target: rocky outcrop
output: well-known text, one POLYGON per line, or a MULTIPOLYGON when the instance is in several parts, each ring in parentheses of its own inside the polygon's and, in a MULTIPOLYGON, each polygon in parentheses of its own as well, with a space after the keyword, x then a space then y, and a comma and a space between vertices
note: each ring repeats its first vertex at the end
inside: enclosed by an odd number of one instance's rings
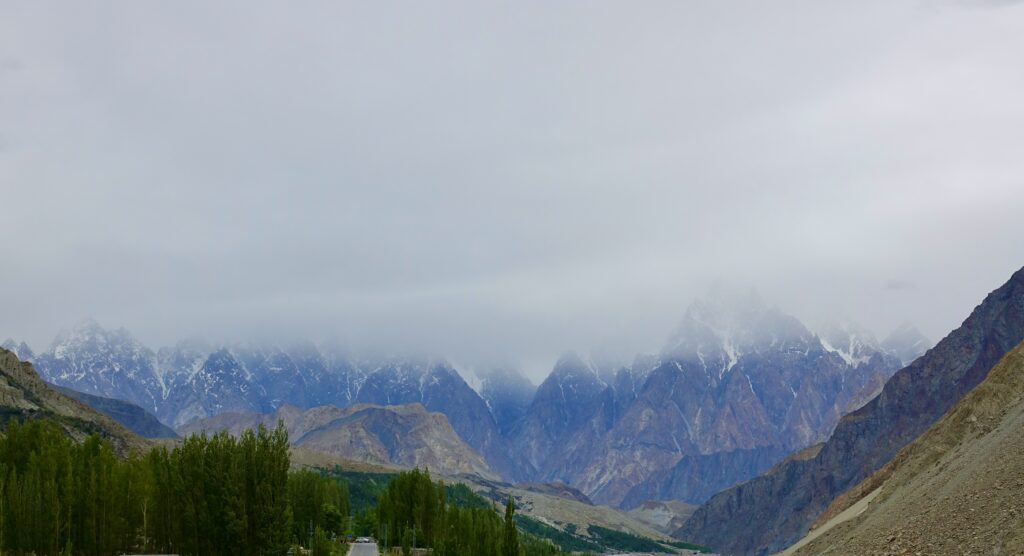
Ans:
POLYGON ((709 546, 728 554, 765 554, 774 552, 800 539, 812 523, 838 495, 863 480, 890 460, 896 453, 924 431, 983 379, 1000 358, 1024 339, 1024 272, 1022 268, 1007 283, 987 296, 958 329, 951 333, 925 354, 895 374, 885 385, 880 394, 858 410, 843 417, 831 437, 813 458, 785 463, 763 475, 716 495, 701 507, 676 534, 681 538, 709 546))
POLYGON ((12 419, 47 419, 56 422, 71 438, 80 441, 95 433, 110 441, 115 451, 123 455, 140 451, 147 445, 145 441, 127 430, 115 421, 85 405, 54 390, 41 379, 30 363, 21 361, 13 352, 0 347, 0 426, 12 419))
POLYGON ((457 434, 485 458, 491 468, 505 478, 515 480, 523 477, 523 468, 510 451, 508 445, 486 403, 448 363, 440 360, 403 359, 383 361, 370 371, 357 396, 357 402, 381 405, 410 404, 422 404, 427 410, 444 414, 457 434))
POLYGON ((345 408, 323 406, 303 411, 292 406, 283 406, 270 415, 244 412, 226 412, 208 419, 192 422, 178 430, 183 435, 204 432, 225 431, 236 436, 261 425, 271 428, 283 422, 293 446, 363 462, 426 469, 445 475, 472 474, 491 479, 497 478, 480 455, 464 442, 454 430, 444 415, 427 411, 420 403, 403 405, 383 406, 357 404, 345 408))

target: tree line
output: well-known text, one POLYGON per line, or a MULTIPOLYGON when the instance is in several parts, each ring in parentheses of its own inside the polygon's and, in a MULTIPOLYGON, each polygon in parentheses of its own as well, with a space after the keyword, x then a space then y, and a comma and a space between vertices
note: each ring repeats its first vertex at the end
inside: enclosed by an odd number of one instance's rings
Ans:
POLYGON ((290 471, 289 438, 282 424, 272 431, 261 426, 236 438, 226 433, 190 436, 172 447, 158 446, 145 453, 119 458, 109 443, 95 434, 77 443, 55 422, 42 420, 10 421, 0 436, 0 554, 105 556, 129 553, 172 553, 186 555, 224 555, 283 556, 296 545, 310 547, 313 556, 330 556, 340 548, 334 540, 351 533, 374 535, 382 546, 409 554, 413 547, 432 548, 435 556, 556 556, 564 553, 549 541, 519 531, 513 501, 509 498, 503 511, 462 484, 449 485, 433 481, 428 472, 416 469, 390 477, 376 491, 375 505, 360 510, 354 518, 346 479, 310 470, 290 471))
POLYGON ((293 543, 307 544, 312 537, 322 538, 343 532, 350 509, 345 484, 311 471, 290 472, 288 436, 284 428, 251 430, 236 438, 225 433, 191 436, 172 449, 157 446, 145 454, 119 458, 108 443, 94 434, 80 443, 72 441, 57 424, 43 419, 23 422, 10 421, 0 439, 0 551, 5 554, 72 555, 102 556, 136 552, 218 555, 231 554, 270 556, 285 554, 293 543))
POLYGON ((516 525, 514 500, 510 497, 505 504, 504 518, 484 499, 475 494, 465 485, 445 486, 442 481, 433 482, 428 472, 415 469, 393 477, 379 498, 371 519, 375 524, 378 543, 384 548, 401 547, 402 554, 409 555, 412 548, 432 548, 434 556, 545 556, 563 554, 560 550, 550 542, 527 535, 521 535, 516 525))

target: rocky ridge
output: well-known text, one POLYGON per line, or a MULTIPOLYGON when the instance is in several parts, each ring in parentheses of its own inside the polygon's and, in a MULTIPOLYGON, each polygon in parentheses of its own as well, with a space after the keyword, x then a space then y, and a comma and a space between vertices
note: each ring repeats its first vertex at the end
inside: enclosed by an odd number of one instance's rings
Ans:
POLYGON ((261 425, 272 429, 280 421, 286 427, 292 446, 372 464, 389 464, 409 468, 417 467, 448 475, 471 474, 493 479, 497 478, 480 455, 465 443, 455 432, 444 415, 427 411, 421 404, 382 406, 367 404, 356 404, 345 408, 322 406, 303 411, 292 406, 283 406, 272 414, 240 413, 229 412, 191 423, 178 430, 183 435, 224 431, 236 436, 261 425))
POLYGON ((881 469, 832 504, 819 521, 821 534, 789 552, 797 554, 885 554, 922 553, 1024 554, 1024 430, 1024 343, 1003 358, 980 384, 966 395, 932 427, 906 447, 881 469), (830 520, 859 502, 863 497, 869 500, 855 517, 830 527, 830 520))
POLYGON ((972 388, 982 381, 998 360, 1024 339, 1024 272, 1017 270, 1008 282, 988 295, 962 324, 926 353, 898 372, 887 382, 879 395, 859 409, 843 417, 832 435, 813 457, 789 461, 760 476, 716 495, 698 509, 675 535, 732 554, 768 554, 779 550, 799 540, 835 498, 882 467, 900 450, 928 428, 972 388))

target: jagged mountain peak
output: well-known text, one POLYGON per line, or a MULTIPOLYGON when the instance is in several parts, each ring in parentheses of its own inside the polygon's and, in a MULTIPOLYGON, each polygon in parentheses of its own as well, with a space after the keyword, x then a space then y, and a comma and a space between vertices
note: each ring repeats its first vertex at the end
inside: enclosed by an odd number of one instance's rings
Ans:
POLYGON ((94 351, 99 351, 113 349, 125 349, 148 350, 124 327, 113 329, 105 328, 92 318, 86 318, 79 322, 71 328, 59 332, 49 350, 56 358, 61 358, 69 348, 79 349, 90 349, 94 351))
POLYGON ((837 354, 841 357, 851 366, 856 367, 867 362, 874 354, 884 350, 873 333, 858 323, 847 319, 828 322, 819 327, 818 334, 819 339, 826 350, 837 354))
POLYGON ((703 367, 710 376, 720 378, 737 364, 745 354, 769 351, 788 350, 809 351, 820 347, 818 340, 799 320, 775 307, 769 307, 755 290, 745 293, 717 288, 707 296, 694 301, 687 310, 680 324, 661 352, 662 361, 688 361, 703 367))

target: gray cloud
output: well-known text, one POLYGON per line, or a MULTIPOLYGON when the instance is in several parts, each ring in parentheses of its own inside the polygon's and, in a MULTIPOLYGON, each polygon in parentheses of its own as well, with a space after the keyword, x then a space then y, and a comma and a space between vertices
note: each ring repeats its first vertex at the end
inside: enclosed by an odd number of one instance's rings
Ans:
POLYGON ((0 73, 0 114, 7 146, 0 154, 0 257, 0 333, 45 345, 57 330, 88 314, 158 345, 197 332, 217 337, 252 334, 336 335, 351 343, 436 350, 462 361, 513 360, 539 372, 562 350, 656 351, 688 303, 720 275, 758 286, 766 299, 812 322, 830 314, 847 314, 881 333, 907 319, 939 338, 1023 262, 1024 82, 1018 55, 1024 48, 1024 10, 922 10, 920 2, 877 2, 841 6, 816 3, 532 3, 496 6, 439 3, 309 3, 294 7, 194 3, 73 5, 19 4, 0 6, 0 59, 19 60, 19 70, 0 73), (884 288, 895 276, 915 288, 884 288))
POLYGON ((893 279, 886 282, 884 287, 888 290, 908 290, 913 289, 916 287, 913 283, 906 281, 893 279))

